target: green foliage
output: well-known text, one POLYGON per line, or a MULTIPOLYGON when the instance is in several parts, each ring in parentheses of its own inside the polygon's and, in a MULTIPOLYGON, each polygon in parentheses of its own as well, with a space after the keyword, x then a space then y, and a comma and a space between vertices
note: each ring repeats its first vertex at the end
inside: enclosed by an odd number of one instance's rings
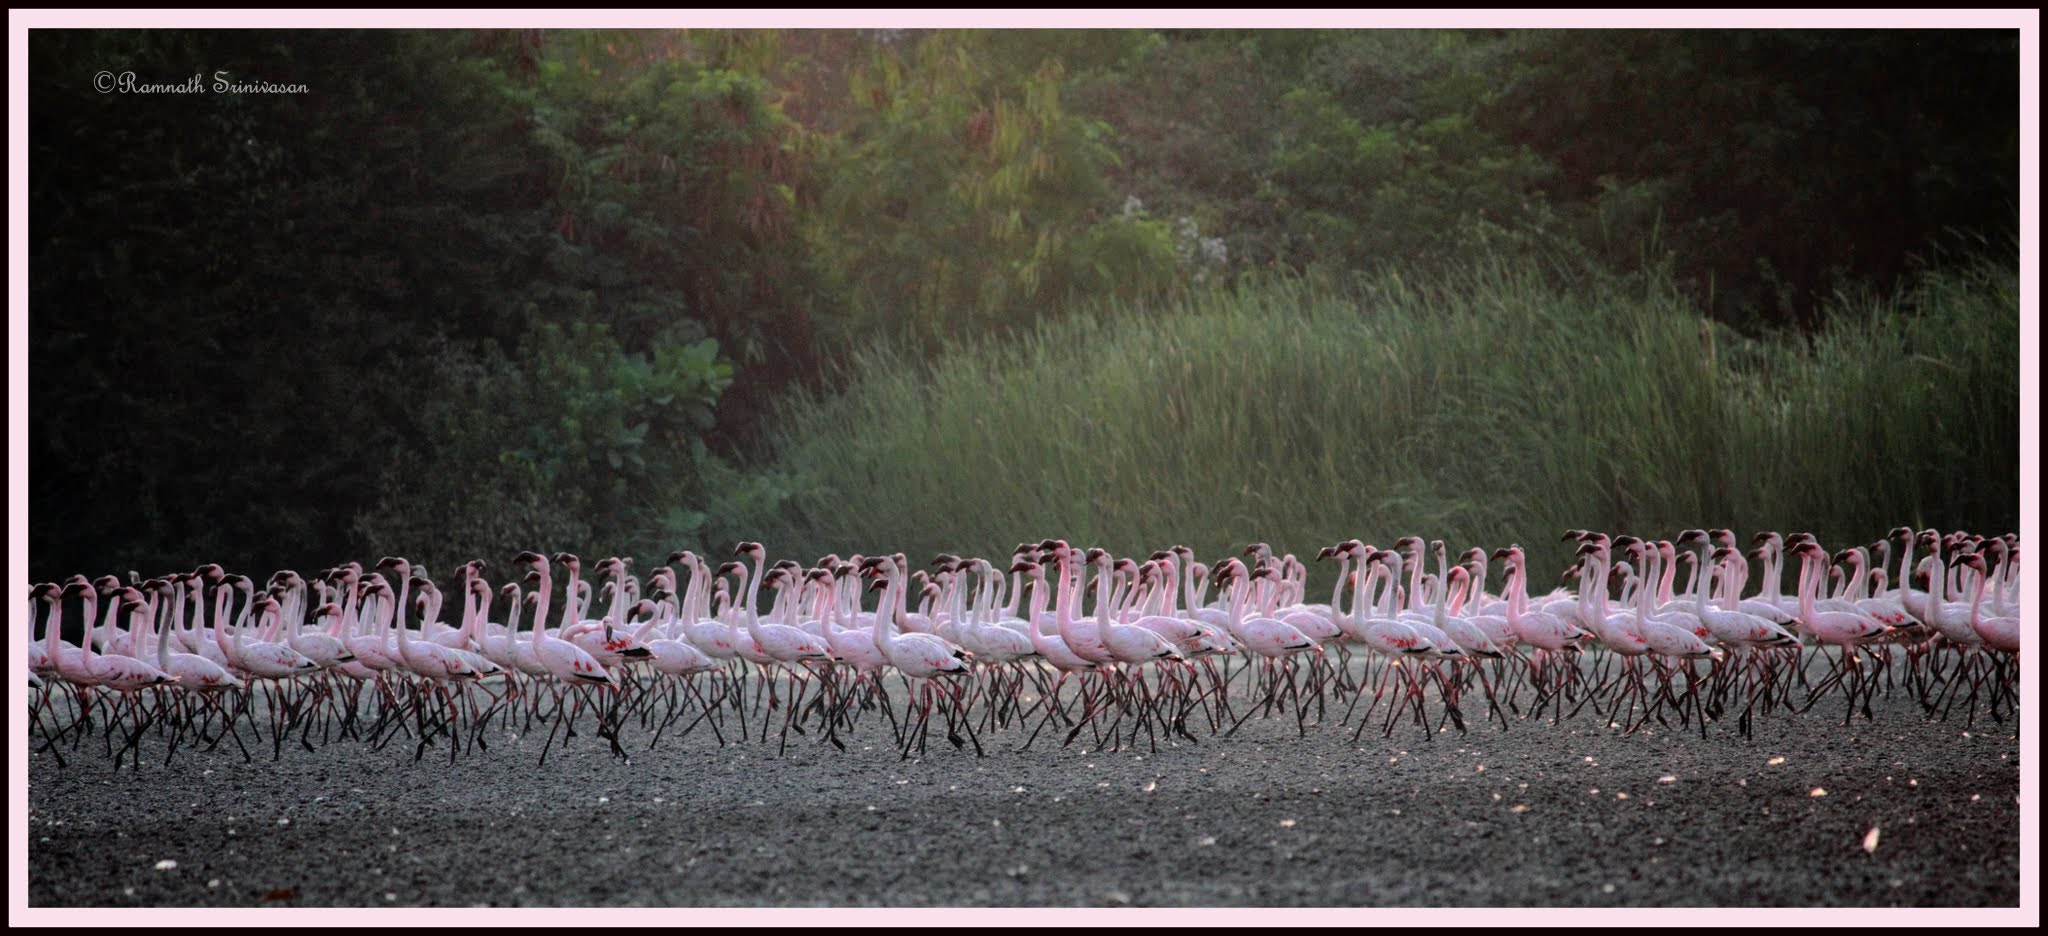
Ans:
POLYGON ((623 351, 604 325, 580 323, 565 327, 548 324, 513 357, 487 347, 478 352, 444 350, 433 390, 418 401, 410 417, 425 430, 421 439, 397 452, 378 479, 379 501, 356 520, 357 532, 373 554, 408 553, 434 567, 494 556, 517 542, 586 550, 596 555, 650 554, 697 535, 705 517, 685 507, 706 454, 701 437, 714 423, 713 406, 731 382, 732 365, 718 359, 716 340, 659 343, 652 354, 623 351))
POLYGON ((1035 39, 1020 44, 1004 34, 947 32, 924 35, 904 48, 880 45, 850 74, 849 95, 856 115, 839 138, 809 242, 837 278, 845 302, 840 335, 882 330, 920 340, 962 336, 1038 317, 1046 306, 1070 295, 1106 293, 1138 296, 1170 289, 1177 279, 1168 230, 1145 217, 1115 214, 1117 203, 1102 181, 1115 158, 1106 124, 1072 115, 1062 105, 1067 68, 1035 39))
MULTIPOLYGON (((1681 31, 1524 32, 1505 36, 1498 94, 1481 111, 1482 123, 1505 138, 1541 151, 1558 169, 1546 191, 1560 204, 1597 200, 1612 186, 1655 185, 1663 245, 1677 258, 1679 281, 1717 317, 1751 331, 1764 326, 1813 325, 1824 300, 1853 281, 1889 286, 1901 280, 1933 240, 1969 230, 2003 248, 2002 236, 2017 231, 2018 34, 2003 30, 1681 31)), ((1613 265, 1634 262, 1635 232, 1622 232, 1602 258, 1613 265)))
MULTIPOLYGON (((752 364, 777 353, 809 354, 808 348, 789 344, 788 320, 800 317, 809 276, 793 235, 804 173, 804 136, 769 100, 771 91, 761 77, 698 60, 697 50, 642 33, 578 34, 560 41, 591 63, 586 67, 563 66, 533 96, 533 139, 550 156, 559 178, 543 261, 556 276, 543 279, 528 301, 550 318, 609 322, 629 347, 644 347, 650 336, 686 319, 707 325, 737 349, 740 359, 752 364)), ((721 49, 724 55, 742 55, 741 47, 721 49)))
POLYGON ((1006 343, 976 342, 949 348, 927 366, 881 346, 855 355, 851 387, 839 398, 793 400, 772 431, 766 469, 776 496, 714 509, 782 554, 890 550, 1000 554, 1014 543, 1054 535, 1127 553, 1180 542, 1213 556, 1262 539, 1298 552, 1356 535, 1383 544, 1412 532, 1485 547, 1520 541, 1542 567, 1567 563, 1556 535, 1573 526, 1667 536, 1689 526, 1813 531, 1825 542, 1857 542, 1900 523, 2003 532, 2017 524, 2017 275, 1988 262, 1928 277, 1902 297, 1842 303, 1810 347, 1797 339, 1754 340, 1710 324, 1664 275, 1562 291, 1526 262, 1469 267, 1428 291, 1394 271, 1340 286, 1321 279, 1250 285, 1145 309, 1106 304, 1006 343))
POLYGON ((1166 215, 1198 218, 1246 267, 1356 271, 1392 261, 1415 274, 1500 257, 1536 257, 1570 277, 1670 263, 1681 288, 1718 318, 1752 333, 1771 327, 1815 328, 1825 299, 1855 281, 1890 287, 1935 245, 2004 249, 2017 230, 2017 34, 2007 31, 1737 31, 1220 30, 1168 32, 1138 70, 1090 75, 1077 90, 1078 109, 1112 123, 1123 146, 1110 183, 1166 215))

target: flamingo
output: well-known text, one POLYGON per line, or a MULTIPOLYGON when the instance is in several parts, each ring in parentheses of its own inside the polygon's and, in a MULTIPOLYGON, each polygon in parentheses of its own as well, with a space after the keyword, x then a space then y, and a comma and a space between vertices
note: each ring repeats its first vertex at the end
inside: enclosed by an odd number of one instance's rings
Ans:
POLYGON ((1981 637, 1982 643, 2007 654, 2017 655, 2020 651, 2019 619, 2015 616, 1984 617, 1981 612, 1986 581, 1990 578, 1985 560, 1979 555, 1969 555, 1962 562, 1976 572, 1970 605, 1971 609, 1970 623, 1973 630, 1981 637))
MULTIPOLYGON (((1363 644, 1371 652, 1390 661, 1375 683, 1375 700, 1354 734, 1354 740, 1361 734, 1383 696, 1386 680, 1398 668, 1391 662, 1405 656, 1423 656, 1432 652, 1434 645, 1408 625, 1392 617, 1398 573, 1390 572, 1388 561, 1392 553, 1375 549, 1356 540, 1341 545, 1340 555, 1356 557, 1366 572, 1355 585, 1351 614, 1339 621, 1345 636, 1363 644), (1383 611, 1371 602, 1376 580, 1387 580, 1385 595, 1387 606, 1383 611)), ((1410 691, 1403 698, 1419 706, 1421 689, 1405 671, 1401 671, 1410 691)), ((1340 722, 1348 720, 1362 694, 1362 685, 1340 722)), ((1333 607, 1338 603, 1333 595, 1333 607)))
MULTIPOLYGON (((585 650, 569 641, 553 638, 547 633, 546 617, 552 593, 552 578, 547 558, 531 551, 523 551, 514 558, 515 563, 532 565, 541 577, 530 645, 533 656, 560 685, 565 687, 592 686, 617 687, 616 683, 609 672, 585 650)), ((555 722, 542 753, 543 762, 556 732, 562 728, 564 718, 558 696, 555 722)), ((612 740, 614 754, 624 754, 617 742, 616 732, 611 732, 601 715, 599 734, 612 740)), ((569 715, 572 735, 574 712, 580 710, 581 699, 569 715)), ((569 619, 569 608, 565 608, 565 624, 569 619)))
POLYGON ((1863 679, 1856 667, 1855 651, 1859 647, 1886 634, 1891 628, 1855 612, 1817 609, 1814 594, 1822 584, 1823 566, 1828 562, 1828 554, 1810 539, 1792 549, 1802 559, 1798 593, 1800 623, 1823 643, 1837 645, 1840 649, 1839 657, 1829 676, 1812 690, 1807 704, 1809 708, 1827 688, 1839 683, 1851 672, 1858 672, 1857 680, 1850 688, 1850 710, 1853 714, 1855 696, 1860 692, 1863 679))
POLYGON ((553 678, 566 685, 614 685, 609 673, 587 652, 570 642, 553 638, 547 633, 546 616, 552 591, 548 560, 537 553, 526 551, 515 557, 515 562, 532 565, 541 577, 535 618, 529 643, 531 652, 553 678))
MULTIPOLYGON (((1244 618, 1245 604, 1256 582, 1271 575, 1270 567, 1248 574, 1242 562, 1233 557, 1225 560, 1212 570, 1212 577, 1227 581, 1230 592, 1230 612, 1226 620, 1226 630, 1261 659, 1268 688, 1260 703, 1248 709, 1231 728, 1232 735, 1255 709, 1271 710, 1279 695, 1280 674, 1276 669, 1276 662, 1294 654, 1320 650, 1315 641, 1283 621, 1268 617, 1244 618)), ((1299 715, 1298 688, 1288 678, 1289 695, 1295 698, 1299 715)))
MULTIPOLYGON (((88 582, 76 581, 63 589, 59 598, 78 597, 82 599, 87 631, 80 641, 77 654, 62 654, 51 636, 51 645, 46 648, 63 678, 77 688, 83 704, 86 687, 99 686, 112 690, 129 706, 134 727, 116 758, 117 769, 122 755, 135 748, 148 725, 142 718, 134 697, 142 689, 175 683, 177 678, 144 661, 127 656, 98 654, 94 649, 93 633, 98 591, 88 582)), ((110 717, 116 722, 120 716, 117 707, 110 717)), ((55 635, 56 624, 54 619, 48 633, 55 635)))
MULTIPOLYGON (((874 623, 873 640, 892 666, 906 677, 921 680, 918 727, 907 733, 902 758, 908 759, 912 735, 921 747, 933 703, 932 679, 970 674, 969 658, 965 652, 934 635, 925 633, 895 634, 893 625, 904 613, 899 604, 894 614, 877 612, 874 623)), ((880 583, 884 590, 884 605, 888 605, 891 592, 902 593, 907 575, 899 557, 893 560, 877 557, 869 561, 882 570, 880 583)), ((954 720, 949 712, 948 737, 957 747, 962 743, 954 732, 954 720)))
POLYGON ((1714 608, 1706 600, 1713 569, 1721 567, 1721 561, 1710 562, 1707 557, 1710 545, 1706 531, 1689 530, 1681 533, 1677 546, 1696 544, 1700 547, 1699 571, 1687 610, 1710 632, 1715 640, 1724 644, 1749 647, 1796 644, 1797 638, 1769 619, 1737 611, 1714 608))
POLYGON ((31 673, 42 677, 63 679, 58 662, 68 657, 75 659, 80 652, 79 648, 61 639, 62 609, 61 600, 64 588, 54 583, 43 583, 33 587, 30 594, 32 614, 36 602, 48 606, 44 618, 44 637, 30 645, 29 662, 31 673))
MULTIPOLYGON (((808 686, 803 663, 810 661, 829 661, 832 655, 820 639, 796 627, 781 622, 761 623, 750 607, 744 615, 749 636, 754 644, 766 653, 778 665, 787 668, 793 698, 788 702, 781 741, 786 745, 786 738, 808 686)), ((791 583, 787 573, 780 568, 769 571, 768 582, 780 595, 791 583)), ((767 725, 764 720, 762 727, 762 740, 765 744, 767 725)), ((777 703, 771 689, 770 709, 777 703)), ((773 681, 772 673, 763 679, 773 681)))

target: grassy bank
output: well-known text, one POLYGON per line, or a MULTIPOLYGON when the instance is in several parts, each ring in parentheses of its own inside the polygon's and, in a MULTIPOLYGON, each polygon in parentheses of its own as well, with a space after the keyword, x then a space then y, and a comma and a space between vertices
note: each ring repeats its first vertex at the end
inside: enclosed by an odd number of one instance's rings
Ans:
POLYGON ((769 430, 764 465, 727 481, 717 513, 733 534, 762 538, 775 554, 809 559, 827 551, 904 550, 920 561, 941 550, 1001 556, 1018 541, 1054 535, 1124 553, 1184 542, 1208 558, 1258 539, 1300 554, 1353 535, 1383 545, 1410 532, 1464 546, 1523 542, 1540 568, 1562 568, 1559 532, 1573 526, 1671 536, 1686 526, 1811 530, 1833 547, 1868 539, 1899 523, 2002 531, 2017 528, 2018 280, 2015 271, 1977 262, 1928 276, 1892 297, 1840 300, 1822 334, 1751 339, 1711 326, 1666 283, 1653 279, 1558 290, 1531 269, 1481 268, 1425 287, 1389 273, 1348 284, 1290 281, 1242 286, 1163 307, 1084 310, 1015 340, 952 347, 928 364, 883 347, 856 354, 842 395, 789 400, 769 430))

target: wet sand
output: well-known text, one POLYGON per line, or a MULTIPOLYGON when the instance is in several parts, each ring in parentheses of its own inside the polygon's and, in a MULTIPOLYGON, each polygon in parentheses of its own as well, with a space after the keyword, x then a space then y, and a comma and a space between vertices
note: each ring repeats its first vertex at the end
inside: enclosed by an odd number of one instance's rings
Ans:
POLYGON ((28 829, 31 906, 1705 906, 2016 906, 2019 899, 2019 742, 2014 724, 1931 722, 1901 693, 1844 729, 1840 702, 1759 720, 1752 739, 1719 722, 1706 735, 1655 726, 1626 737, 1591 717, 1427 733, 1410 723, 1388 738, 1327 724, 1299 736, 1292 714, 1248 722, 1237 734, 1104 753, 1043 736, 1026 752, 1018 730, 982 737, 989 756, 954 750, 935 728, 926 756, 900 760, 885 722, 865 718, 847 753, 792 735, 786 757, 759 743, 718 746, 706 730, 644 750, 650 734, 627 728, 628 763, 586 730, 537 767, 543 733, 493 736, 489 749, 448 764, 444 747, 417 763, 403 740, 375 753, 354 740, 247 762, 228 745, 116 772, 93 737, 60 768, 49 754, 31 755, 28 829))

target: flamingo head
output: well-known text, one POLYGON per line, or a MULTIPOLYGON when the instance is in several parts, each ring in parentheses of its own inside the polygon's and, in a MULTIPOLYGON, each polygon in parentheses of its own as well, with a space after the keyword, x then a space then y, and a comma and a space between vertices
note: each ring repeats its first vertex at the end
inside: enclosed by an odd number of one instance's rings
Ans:
POLYGON ((1705 530, 1697 529, 1688 529, 1681 533, 1675 543, 1679 547, 1708 542, 1708 535, 1705 530))
POLYGON ((736 545, 733 555, 746 555, 758 561, 765 559, 765 547, 758 542, 742 541, 736 545))

